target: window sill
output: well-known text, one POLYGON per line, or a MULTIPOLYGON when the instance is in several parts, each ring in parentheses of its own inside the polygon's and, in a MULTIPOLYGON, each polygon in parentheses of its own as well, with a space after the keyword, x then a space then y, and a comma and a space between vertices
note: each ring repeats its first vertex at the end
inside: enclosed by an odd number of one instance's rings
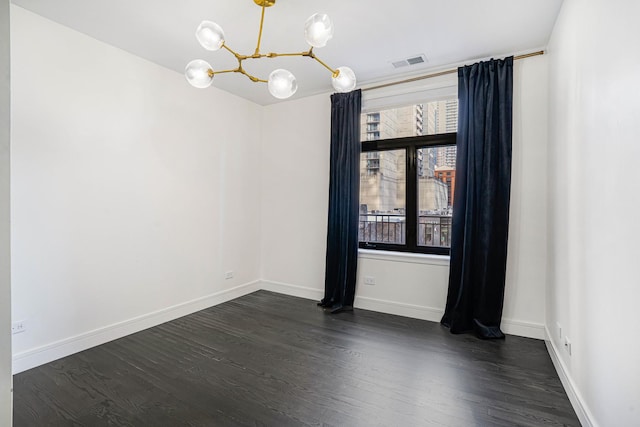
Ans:
POLYGON ((450 257, 447 255, 419 254, 417 253, 399 252, 365 249, 358 249, 358 257, 361 259, 368 259, 386 261, 433 265, 444 266, 449 266, 450 257))

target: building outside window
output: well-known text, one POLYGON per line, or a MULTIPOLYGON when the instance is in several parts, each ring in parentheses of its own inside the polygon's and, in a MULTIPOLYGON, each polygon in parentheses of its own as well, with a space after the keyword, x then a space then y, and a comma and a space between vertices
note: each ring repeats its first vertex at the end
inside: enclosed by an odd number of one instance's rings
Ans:
POLYGON ((361 136, 362 144, 360 190, 360 214, 359 233, 360 247, 365 248, 443 254, 448 254, 451 242, 451 221, 455 182, 455 132, 457 128, 457 99, 452 99, 411 105, 362 114, 361 136))

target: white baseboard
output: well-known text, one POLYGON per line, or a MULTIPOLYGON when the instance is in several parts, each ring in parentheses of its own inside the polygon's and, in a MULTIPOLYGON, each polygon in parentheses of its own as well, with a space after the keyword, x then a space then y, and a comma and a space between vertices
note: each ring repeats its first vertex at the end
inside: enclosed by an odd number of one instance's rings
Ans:
MULTIPOLYGON (((444 310, 439 308, 403 303, 366 297, 356 296, 354 303, 354 307, 379 312, 435 322, 439 322, 444 314, 444 310)), ((501 324, 502 331, 507 334, 543 340, 545 339, 545 330, 544 325, 535 323, 503 318, 501 324)), ((320 300, 323 296, 323 290, 279 282, 269 281, 262 280, 262 289, 284 294, 294 296, 315 300, 320 300)))
POLYGON ((260 289, 260 281, 255 281, 215 293, 134 318, 100 328, 55 342, 33 349, 18 353, 13 356, 13 374, 15 374, 90 348, 140 331, 216 305, 220 304, 251 293, 260 289))
MULTIPOLYGON (((353 307, 389 314, 397 315, 431 321, 439 322, 443 312, 442 310, 435 308, 401 303, 365 297, 356 296, 353 307)), ((291 296, 299 297, 318 301, 322 299, 324 294, 323 290, 280 282, 262 280, 262 289, 291 296)))
MULTIPOLYGON (((380 312, 435 322, 440 322, 444 313, 444 309, 397 302, 364 297, 355 297, 354 307, 380 312)), ((543 340, 545 337, 544 325, 535 323, 503 318, 501 322, 501 329, 506 334, 538 339, 543 340)))
POLYGON ((280 282, 261 280, 261 289, 283 294, 307 299, 319 301, 323 298, 324 291, 318 289, 295 285, 280 282))
POLYGON ((383 300, 367 297, 356 296, 354 303, 354 307, 383 313, 396 315, 435 322, 439 322, 441 319, 444 311, 441 309, 425 306, 394 302, 393 301, 383 300))
POLYGON ((542 324, 506 318, 501 319, 501 329, 505 334, 518 336, 543 340, 545 339, 545 326, 542 324))
POLYGON ((549 330, 545 326, 545 343, 552 362, 557 372, 563 386, 574 409, 579 420, 583 427, 597 427, 598 425, 585 403, 573 380, 567 367, 560 356, 560 352, 551 338, 549 330))

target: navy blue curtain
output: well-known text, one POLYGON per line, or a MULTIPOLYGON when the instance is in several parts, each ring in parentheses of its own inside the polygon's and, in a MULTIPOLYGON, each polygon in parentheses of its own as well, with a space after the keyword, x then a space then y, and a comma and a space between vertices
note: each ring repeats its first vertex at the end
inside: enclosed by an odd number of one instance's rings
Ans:
POLYGON ((355 295, 358 243, 359 199, 360 133, 361 91, 357 90, 347 93, 332 94, 330 164, 330 180, 326 260, 325 285, 324 297, 319 304, 333 313, 352 309, 355 295))
POLYGON ((507 252, 512 150, 512 122, 513 56, 502 60, 493 60, 459 68, 458 79, 459 117, 457 139, 456 183, 453 210, 449 285, 445 313, 441 321, 453 333, 475 332, 480 338, 505 338, 500 328, 503 306, 507 252))

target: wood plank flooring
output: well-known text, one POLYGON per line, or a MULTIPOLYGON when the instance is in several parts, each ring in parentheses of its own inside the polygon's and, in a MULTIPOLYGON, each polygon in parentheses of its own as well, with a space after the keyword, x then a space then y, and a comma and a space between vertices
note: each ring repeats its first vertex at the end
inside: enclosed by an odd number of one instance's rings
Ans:
POLYGON ((542 341, 511 336, 502 341, 482 341, 467 335, 453 335, 436 323, 360 310, 328 316, 313 301, 262 291, 196 313, 18 374, 14 378, 14 426, 358 426, 580 426, 542 341))

